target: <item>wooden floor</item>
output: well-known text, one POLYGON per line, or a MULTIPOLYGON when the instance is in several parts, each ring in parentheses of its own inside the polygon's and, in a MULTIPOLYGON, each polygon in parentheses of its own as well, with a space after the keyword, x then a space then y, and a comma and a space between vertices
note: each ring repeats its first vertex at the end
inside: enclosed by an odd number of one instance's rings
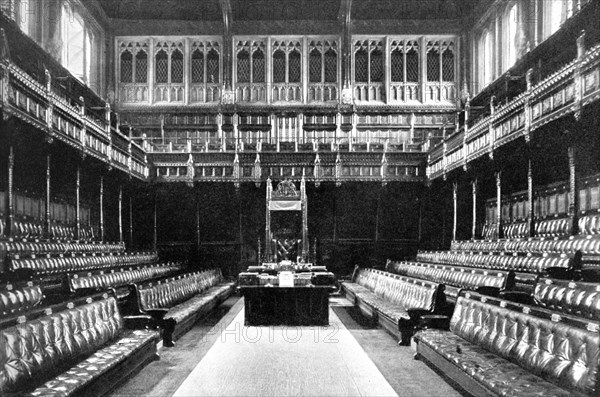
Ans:
POLYGON ((127 383, 114 392, 113 396, 345 396, 460 396, 457 392, 422 362, 413 360, 411 348, 398 346, 393 338, 384 331, 361 323, 361 319, 344 298, 331 298, 330 327, 244 327, 243 299, 236 298, 228 301, 221 310, 221 317, 214 316, 199 324, 181 339, 174 348, 162 349, 160 360, 149 365, 127 383))

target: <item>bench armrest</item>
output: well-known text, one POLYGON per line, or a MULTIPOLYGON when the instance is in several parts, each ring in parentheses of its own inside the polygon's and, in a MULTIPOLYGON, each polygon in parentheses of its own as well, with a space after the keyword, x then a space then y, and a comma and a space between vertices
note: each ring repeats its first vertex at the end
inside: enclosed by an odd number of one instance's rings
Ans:
POLYGON ((431 329, 448 330, 450 322, 450 317, 445 315, 433 315, 429 314, 427 315, 423 315, 419 320, 419 324, 415 327, 419 330, 427 329, 431 329))
POLYGON ((132 315, 130 316, 123 316, 124 324, 125 324, 125 328, 130 329, 141 329, 156 328, 157 326, 156 320, 150 315, 132 315))
POLYGON ((416 322, 417 321, 423 316, 431 313, 431 311, 423 309, 408 309, 406 310, 409 315, 411 320, 416 322))
POLYGON ((163 319, 169 311, 171 309, 165 308, 156 308, 152 309, 148 309, 144 311, 149 314, 155 319, 159 320, 159 321, 163 319))
POLYGON ((525 292, 515 291, 504 291, 500 293, 499 297, 502 299, 523 304, 533 304, 533 299, 531 294, 525 292))
POLYGON ((497 297, 500 295, 501 289, 497 287, 485 286, 481 286, 476 288, 476 292, 483 295, 489 295, 487 296, 497 297))

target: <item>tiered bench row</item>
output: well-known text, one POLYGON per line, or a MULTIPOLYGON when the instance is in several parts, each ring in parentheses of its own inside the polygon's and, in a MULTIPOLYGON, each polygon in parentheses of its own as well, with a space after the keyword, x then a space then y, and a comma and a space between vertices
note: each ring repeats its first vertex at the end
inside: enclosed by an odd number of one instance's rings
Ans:
POLYGON ((68 396, 101 395, 155 358, 160 345, 172 346, 174 340, 191 328, 196 321, 229 297, 233 290, 233 283, 224 282, 220 269, 185 273, 185 266, 180 263, 160 263, 156 253, 126 253, 122 244, 70 242, 0 241, 0 255, 3 259, 0 286, 0 345, 5 346, 0 352, 0 395, 68 396))
MULTIPOLYGON (((597 396, 600 391, 598 372, 600 364, 600 326, 597 315, 593 320, 558 311, 553 303, 540 301, 538 306, 530 306, 469 292, 462 292, 457 301, 448 330, 431 328, 418 332, 414 337, 418 358, 423 358, 448 376, 474 396, 597 396)), ((572 293, 577 294, 578 287, 574 286, 572 293)), ((583 312, 591 312, 586 307, 583 312)))

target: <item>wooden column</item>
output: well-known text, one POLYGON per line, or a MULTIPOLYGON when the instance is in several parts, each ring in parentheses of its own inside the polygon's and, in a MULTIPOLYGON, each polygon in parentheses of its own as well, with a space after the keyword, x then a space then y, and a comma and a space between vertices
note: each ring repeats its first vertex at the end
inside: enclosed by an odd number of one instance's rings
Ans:
POLYGON ((130 250, 132 246, 133 248, 133 213, 132 198, 130 193, 129 200, 129 236, 130 250))
POLYGON ((99 207, 99 217, 100 237, 100 241, 103 242, 105 241, 105 237, 104 216, 104 211, 103 207, 104 201, 104 176, 100 176, 100 184, 99 207))
POLYGON ((381 198, 381 191, 385 188, 380 186, 377 198, 376 206, 376 213, 375 234, 375 242, 377 243, 379 239, 379 235, 380 213, 381 202, 380 204, 381 198))
POLYGON ((80 201, 80 164, 77 165, 76 174, 76 215, 75 236, 75 240, 79 240, 81 235, 80 222, 81 224, 80 201))
POLYGON ((457 182, 453 182, 453 222, 452 237, 452 241, 456 241, 457 225, 457 194, 458 186, 457 182))
POLYGON ((533 182, 532 161, 533 160, 529 159, 528 164, 527 184, 528 200, 527 204, 528 220, 528 237, 535 237, 535 230, 534 197, 533 182))
POLYGON ((477 236, 476 234, 477 232, 477 187, 478 189, 477 183, 477 179, 472 180, 472 240, 475 240, 477 236))
POLYGON ((13 237, 14 215, 14 148, 11 144, 9 148, 8 167, 8 184, 6 206, 6 237, 13 237))
POLYGON ((265 261, 272 262, 272 257, 275 253, 272 252, 272 246, 270 214, 270 202, 272 190, 272 185, 270 177, 268 176, 266 186, 266 203, 265 226, 265 261))
POLYGON ((153 250, 157 252, 157 197, 155 192, 154 201, 153 224, 153 250))
POLYGON ((123 238, 123 229, 122 208, 122 198, 123 194, 122 185, 119 187, 118 208, 118 215, 119 235, 119 242, 123 243, 124 239, 123 238))
POLYGON ((201 237, 200 210, 200 203, 198 197, 198 195, 196 195, 196 236, 197 242, 196 240, 197 245, 196 250, 197 248, 197 254, 199 258, 200 253, 201 241, 201 237))
POLYGON ((47 153, 46 161, 47 165, 46 170, 46 207, 44 223, 44 234, 46 238, 51 238, 50 218, 51 196, 51 155, 47 153))
POLYGON ((569 204, 568 211, 568 215, 571 221, 571 235, 578 235, 579 202, 578 183, 576 164, 576 150, 574 146, 568 146, 569 186, 568 198, 569 204))
POLYGON ((501 171, 497 171, 495 174, 496 182, 496 197, 497 203, 496 226, 496 234, 495 232, 497 238, 503 238, 502 217, 502 202, 501 179, 501 171))

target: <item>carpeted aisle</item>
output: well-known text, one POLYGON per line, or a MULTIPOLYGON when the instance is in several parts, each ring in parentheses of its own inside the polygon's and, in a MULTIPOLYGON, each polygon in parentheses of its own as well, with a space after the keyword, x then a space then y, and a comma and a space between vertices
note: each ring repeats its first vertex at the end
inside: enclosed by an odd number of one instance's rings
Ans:
POLYGON ((175 396, 322 396, 396 396, 397 394, 334 312, 330 308, 330 327, 245 327, 243 311, 223 330, 220 337, 175 393, 175 396))

